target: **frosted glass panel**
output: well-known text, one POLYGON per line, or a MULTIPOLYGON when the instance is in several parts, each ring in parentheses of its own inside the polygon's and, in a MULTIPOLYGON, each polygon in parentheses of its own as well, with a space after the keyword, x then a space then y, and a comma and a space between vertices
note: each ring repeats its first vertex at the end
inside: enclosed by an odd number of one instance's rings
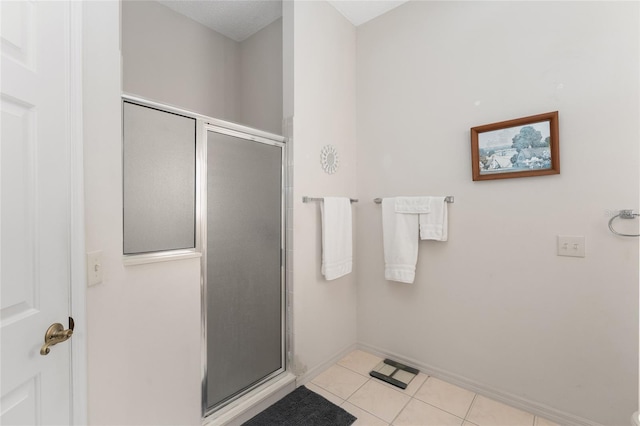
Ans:
POLYGON ((124 254, 134 254, 191 248, 195 248, 195 180, 196 142, 195 135, 196 123, 195 119, 131 103, 125 102, 123 108, 123 156, 124 254))
POLYGON ((282 148, 216 133, 209 131, 207 146, 207 374, 207 407, 211 408, 233 396, 282 367, 282 280, 281 275, 282 207, 282 148))

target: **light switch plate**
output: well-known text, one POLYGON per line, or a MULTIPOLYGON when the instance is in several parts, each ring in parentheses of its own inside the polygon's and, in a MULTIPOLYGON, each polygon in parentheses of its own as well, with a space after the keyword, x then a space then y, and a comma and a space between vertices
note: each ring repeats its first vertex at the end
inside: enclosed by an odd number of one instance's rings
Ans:
POLYGON ((87 252, 87 286, 93 286, 99 284, 103 282, 103 270, 102 251, 96 251, 92 252, 87 252))
POLYGON ((577 236, 557 235, 557 255, 560 256, 581 257, 585 257, 585 236, 577 236))

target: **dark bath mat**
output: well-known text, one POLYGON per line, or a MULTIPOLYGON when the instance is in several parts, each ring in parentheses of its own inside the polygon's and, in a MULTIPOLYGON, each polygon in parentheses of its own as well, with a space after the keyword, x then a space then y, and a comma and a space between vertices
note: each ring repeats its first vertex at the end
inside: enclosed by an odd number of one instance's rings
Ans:
POLYGON ((356 418, 345 410, 330 402, 321 396, 303 386, 301 386, 265 410, 244 423, 243 426, 348 426, 355 422, 356 418))

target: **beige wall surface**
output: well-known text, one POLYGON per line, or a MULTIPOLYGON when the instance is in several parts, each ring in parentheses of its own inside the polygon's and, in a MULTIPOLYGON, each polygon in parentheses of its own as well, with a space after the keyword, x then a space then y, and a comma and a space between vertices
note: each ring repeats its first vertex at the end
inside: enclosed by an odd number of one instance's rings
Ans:
MULTIPOLYGON (((639 65, 638 3, 624 2, 410 2, 356 29, 325 1, 286 4, 284 102, 294 141, 289 170, 293 180, 288 272, 293 319, 293 370, 303 382, 356 345, 411 361, 444 377, 570 420, 607 425, 626 424, 637 407, 638 340, 638 241, 614 236, 605 226, 613 210, 638 207, 639 65), (469 127, 555 110, 560 112, 561 175, 483 182, 471 182, 469 127), (371 199, 397 195, 455 195, 455 203, 449 207, 449 242, 421 241, 416 282, 410 285, 384 281, 380 206, 371 199), (359 197, 354 209, 354 273, 332 282, 321 277, 320 215, 318 203, 302 204, 303 195, 359 197), (585 235, 586 258, 556 257, 556 235, 585 235), (341 164, 337 174, 327 175, 320 168, 320 149, 328 143, 337 147, 341 164)), ((242 76, 242 61, 242 49, 169 15, 165 7, 126 1, 122 16, 124 74, 121 82, 118 2, 87 2, 84 7, 85 174, 87 251, 103 250, 105 282, 87 290, 89 358, 89 418, 91 424, 200 424, 200 296, 198 259, 125 267, 122 263, 120 90, 227 120, 242 121, 244 96, 237 96, 242 76), (198 52, 177 41, 183 36, 205 34, 202 49, 216 53, 193 61, 198 52), (166 345, 166 334, 178 340, 166 345), (143 62, 135 51, 149 54, 143 62)), ((246 77, 257 82, 267 74, 246 77)), ((269 111, 269 126, 278 127, 269 111)))
POLYGON ((199 259, 124 267, 122 258, 121 95, 119 32, 120 11, 118 2, 86 2, 84 6, 83 33, 84 144, 86 243, 86 251, 102 250, 103 283, 87 289, 88 381, 88 401, 89 423, 93 425, 151 425, 200 424, 200 314, 199 259))
MULTIPOLYGON (((104 283, 87 289, 89 422, 96 425, 196 425, 201 423, 201 373, 200 258, 124 267, 122 257, 122 204, 121 91, 226 120, 240 121, 240 104, 239 93, 241 50, 237 43, 185 18, 154 2, 122 2, 122 81, 120 42, 120 3, 112 1, 84 3, 84 101, 86 250, 103 252, 104 283)), ((256 45, 272 47, 281 43, 276 35, 281 22, 277 21, 250 39, 256 45), (266 42, 261 39, 261 33, 270 35, 266 42)), ((282 101, 261 93, 258 103, 263 106, 276 101, 279 107, 270 111, 269 130, 280 134, 282 101)), ((281 83, 281 78, 276 78, 273 64, 266 64, 262 65, 273 72, 267 76, 281 83)), ((250 70, 243 74, 244 78, 257 80, 250 70)), ((281 63, 281 57, 267 58, 281 63)), ((250 62, 249 51, 243 55, 250 62)))
POLYGON ((236 122, 240 120, 239 91, 239 80, 240 60, 238 43, 154 1, 122 1, 122 36, 123 92, 131 94, 216 118, 236 122))
MULTIPOLYGON (((356 271, 337 280, 326 281, 320 272, 321 262, 321 237, 320 207, 318 203, 302 204, 302 197, 306 195, 315 197, 336 196, 356 197, 355 57, 356 29, 326 1, 298 2, 294 7, 294 53, 293 57, 294 77, 293 168, 294 179, 293 268, 294 372, 299 375, 313 375, 328 362, 356 345, 356 271), (329 143, 338 150, 340 164, 338 172, 331 175, 324 173, 320 163, 320 150, 329 143)), ((354 230, 358 224, 354 219, 354 230)))
POLYGON ((239 121, 252 127, 276 134, 282 134, 283 103, 283 50, 282 17, 239 44, 240 68, 239 103, 240 107, 239 121))
POLYGON ((122 36, 123 88, 124 92, 184 109, 215 118, 238 123, 277 134, 282 133, 282 19, 277 20, 242 42, 237 42, 154 1, 127 0, 122 2, 122 36))
POLYGON ((418 363, 446 377, 546 410, 607 425, 629 424, 629 416, 637 410, 638 336, 638 240, 614 236, 606 226, 613 210, 638 207, 639 63, 638 2, 425 2, 410 2, 357 29, 358 194, 362 201, 357 211, 358 343, 418 363), (470 127, 557 110, 559 111, 561 175, 471 182, 470 127), (455 195, 455 203, 449 206, 449 242, 420 241, 416 283, 408 285, 384 280, 380 205, 371 204, 372 198, 398 195, 455 195), (556 235, 586 236, 586 258, 556 257, 556 235))

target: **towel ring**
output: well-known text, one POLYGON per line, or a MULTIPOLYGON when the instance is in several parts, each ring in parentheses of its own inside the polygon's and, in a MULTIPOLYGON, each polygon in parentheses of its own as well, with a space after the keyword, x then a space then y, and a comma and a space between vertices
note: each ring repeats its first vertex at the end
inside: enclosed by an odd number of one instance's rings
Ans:
POLYGON ((633 219, 636 217, 640 216, 640 214, 632 212, 634 210, 620 210, 618 214, 614 216, 609 220, 608 224, 610 231, 616 235, 626 237, 640 237, 640 234, 626 234, 617 232, 614 228, 612 224, 615 219, 619 217, 622 219, 633 219))

